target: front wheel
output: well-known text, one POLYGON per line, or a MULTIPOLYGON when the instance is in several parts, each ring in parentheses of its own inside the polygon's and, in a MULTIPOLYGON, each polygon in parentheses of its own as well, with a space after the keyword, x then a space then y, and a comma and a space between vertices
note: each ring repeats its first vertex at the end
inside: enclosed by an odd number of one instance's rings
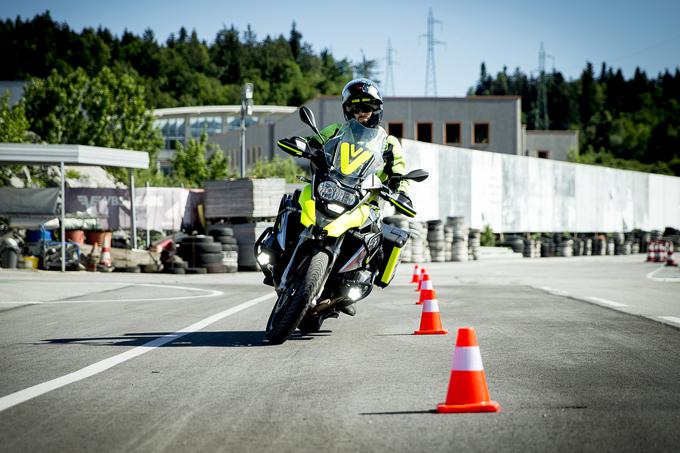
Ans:
POLYGON ((285 290, 280 294, 268 320, 265 336, 271 344, 282 344, 298 325, 306 313, 314 297, 319 291, 322 280, 329 262, 329 257, 325 252, 317 251, 310 260, 306 270, 301 270, 285 290))

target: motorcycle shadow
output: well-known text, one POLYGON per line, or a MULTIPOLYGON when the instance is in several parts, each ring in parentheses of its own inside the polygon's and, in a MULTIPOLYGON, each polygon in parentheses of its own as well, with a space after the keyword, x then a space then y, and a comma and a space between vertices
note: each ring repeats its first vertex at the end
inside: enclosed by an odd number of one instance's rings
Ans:
MULTIPOLYGON (((264 331, 209 331, 207 332, 196 332, 184 335, 161 346, 162 347, 252 347, 271 346, 266 339, 264 331)), ((115 346, 132 347, 143 346, 150 342, 162 337, 175 334, 174 332, 146 332, 142 333, 129 333, 119 336, 44 339, 39 344, 72 344, 94 346, 115 346)), ((331 330, 322 330, 318 332, 303 334, 297 330, 287 341, 310 340, 316 337, 330 336, 331 330)))

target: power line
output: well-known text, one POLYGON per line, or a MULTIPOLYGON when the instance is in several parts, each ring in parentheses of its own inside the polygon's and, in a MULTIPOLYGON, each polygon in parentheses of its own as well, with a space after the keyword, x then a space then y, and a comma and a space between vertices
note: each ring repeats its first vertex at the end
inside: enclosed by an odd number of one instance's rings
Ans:
POLYGON ((437 23, 442 24, 442 22, 434 19, 432 8, 429 8, 427 23, 427 33, 421 37, 425 36, 427 39, 427 44, 428 48, 427 52, 426 69, 425 96, 430 95, 430 91, 435 98, 437 94, 436 73, 434 49, 435 45, 441 45, 446 43, 434 39, 434 24, 437 23))
POLYGON ((388 43, 386 61, 385 81, 384 86, 384 91, 386 95, 395 96, 395 89, 393 67, 394 64, 393 55, 396 51, 392 47, 391 42, 388 38, 388 43))
POLYGON ((535 116, 535 126, 537 130, 547 130, 549 127, 548 105, 547 94, 547 80, 545 70, 545 62, 546 58, 553 58, 553 70, 554 68, 554 57, 545 53, 543 42, 540 43, 539 58, 539 77, 537 89, 537 104, 535 116))

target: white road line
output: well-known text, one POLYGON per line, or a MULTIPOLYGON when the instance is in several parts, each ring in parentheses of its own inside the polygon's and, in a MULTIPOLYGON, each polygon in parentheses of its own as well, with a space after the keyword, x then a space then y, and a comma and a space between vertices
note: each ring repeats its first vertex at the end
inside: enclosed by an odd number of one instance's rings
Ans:
POLYGON ((255 305, 261 302, 274 297, 276 293, 272 293, 253 299, 209 317, 171 334, 160 337, 145 344, 63 376, 25 389, 0 398, 0 412, 54 390, 103 372, 117 365, 151 351, 186 335, 200 330, 218 321, 255 305))
POLYGON ((561 290, 555 289, 548 287, 541 287, 539 288, 551 294, 556 295, 563 296, 567 296, 569 295, 568 292, 561 290))
POLYGON ((657 270, 652 271, 646 275, 646 278, 654 281, 665 282, 680 282, 680 277, 663 278, 655 277, 654 275, 660 271, 666 268, 666 266, 662 266, 656 269, 657 270))
MULTIPOLYGON (((13 305, 20 304, 26 305, 35 304, 65 304, 88 303, 130 302, 168 301, 173 300, 180 300, 213 297, 225 294, 220 291, 186 287, 152 284, 132 284, 126 284, 129 286, 139 286, 165 288, 184 290, 206 292, 207 294, 198 295, 180 296, 160 298, 107 299, 81 300, 67 300, 45 301, 1 301, 0 305, 4 305, 9 304, 13 305)), ((123 289, 125 286, 121 286, 119 289, 123 289)))
POLYGON ((627 305, 625 304, 597 297, 590 296, 586 296, 585 299, 596 303, 614 307, 627 307, 627 305))
POLYGON ((661 316, 657 318, 659 318, 676 325, 679 326, 680 326, 680 319, 679 317, 665 316, 661 316))

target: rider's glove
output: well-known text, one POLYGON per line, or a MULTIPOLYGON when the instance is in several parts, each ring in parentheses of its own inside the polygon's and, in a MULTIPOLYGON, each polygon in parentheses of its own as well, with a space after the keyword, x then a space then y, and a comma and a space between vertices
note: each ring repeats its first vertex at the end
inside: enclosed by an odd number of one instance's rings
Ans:
POLYGON ((416 213, 413 207, 412 202, 408 196, 402 191, 398 191, 394 197, 392 203, 398 212, 403 214, 409 217, 415 217, 416 213))
POLYGON ((412 207, 413 205, 411 200, 406 193, 402 191, 398 191, 396 195, 396 198, 399 203, 408 207, 412 207))

